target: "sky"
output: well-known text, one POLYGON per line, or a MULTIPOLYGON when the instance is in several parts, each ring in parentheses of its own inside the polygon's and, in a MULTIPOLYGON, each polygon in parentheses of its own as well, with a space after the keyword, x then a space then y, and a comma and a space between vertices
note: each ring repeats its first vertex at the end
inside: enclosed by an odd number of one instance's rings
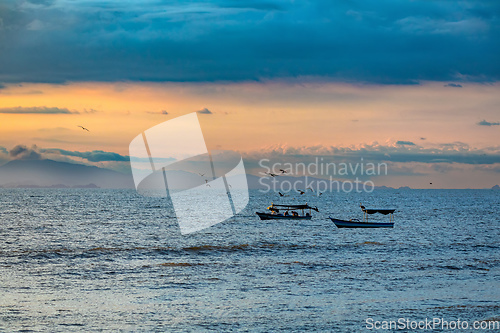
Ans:
POLYGON ((111 1, 5 0, 0 5, 0 162, 35 156, 99 166, 127 172, 129 142, 147 128, 182 115, 197 111, 209 149, 232 150, 241 154, 250 173, 259 173, 258 162, 265 157, 278 162, 290 161, 307 163, 319 158, 335 162, 383 162, 389 165, 388 175, 373 178, 376 184, 396 187, 408 185, 417 188, 485 188, 500 183, 500 3, 496 1, 353 1, 111 1))

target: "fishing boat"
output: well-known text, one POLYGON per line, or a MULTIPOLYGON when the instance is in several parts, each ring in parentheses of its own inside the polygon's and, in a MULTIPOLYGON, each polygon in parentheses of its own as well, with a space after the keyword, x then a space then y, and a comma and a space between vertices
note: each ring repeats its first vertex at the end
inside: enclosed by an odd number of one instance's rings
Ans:
POLYGON ((363 212, 363 220, 361 221, 357 219, 343 220, 330 217, 333 223, 339 228, 394 228, 394 219, 393 215, 396 209, 385 209, 373 208, 369 209, 360 204, 360 206, 363 212), (389 222, 372 222, 368 221, 368 215, 377 214, 389 215, 389 222))
POLYGON ((317 212, 319 211, 317 207, 312 207, 307 204, 301 205, 276 205, 272 203, 267 209, 271 212, 267 213, 255 212, 260 218, 262 220, 281 219, 304 220, 308 220, 312 218, 311 214, 313 210, 317 212))

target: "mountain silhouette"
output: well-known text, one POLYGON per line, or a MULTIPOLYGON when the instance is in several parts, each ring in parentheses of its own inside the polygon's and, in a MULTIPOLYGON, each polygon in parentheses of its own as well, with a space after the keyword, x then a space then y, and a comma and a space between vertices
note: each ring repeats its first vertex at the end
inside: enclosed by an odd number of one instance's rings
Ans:
POLYGON ((0 167, 0 186, 5 187, 26 187, 37 186, 48 187, 58 184, 70 187, 88 184, 94 184, 102 188, 133 188, 133 180, 131 175, 107 169, 91 166, 44 159, 40 160, 13 160, 0 167))

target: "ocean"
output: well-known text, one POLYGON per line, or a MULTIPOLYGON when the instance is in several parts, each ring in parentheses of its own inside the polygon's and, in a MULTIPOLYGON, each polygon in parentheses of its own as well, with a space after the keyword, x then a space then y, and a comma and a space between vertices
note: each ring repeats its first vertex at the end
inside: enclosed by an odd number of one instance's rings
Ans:
MULTIPOLYGON (((5 332, 282 332, 306 331, 325 332, 352 332, 373 331, 385 324, 402 320, 410 324, 435 318, 451 323, 466 322, 470 329, 474 322, 491 323, 500 319, 500 190, 376 190, 371 193, 326 193, 319 197, 310 193, 294 198, 252 190, 247 208, 234 218, 194 234, 181 235, 172 209, 166 199, 142 197, 132 190, 78 189, 0 189, 0 331, 5 332), (337 229, 327 216, 342 218, 362 217, 359 202, 368 207, 396 208, 394 229, 337 229), (261 221, 255 214, 273 203, 305 203, 320 208, 310 221, 261 221)), ((452 331, 452 326, 416 329, 405 327, 382 329, 376 331, 421 332, 452 331)))

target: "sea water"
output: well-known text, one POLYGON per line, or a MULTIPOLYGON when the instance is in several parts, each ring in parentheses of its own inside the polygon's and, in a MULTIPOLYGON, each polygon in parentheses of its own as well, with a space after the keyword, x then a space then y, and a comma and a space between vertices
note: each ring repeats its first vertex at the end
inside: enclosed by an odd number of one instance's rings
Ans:
MULTIPOLYGON (((376 190, 371 193, 328 193, 318 196, 311 192, 281 197, 274 193, 251 192, 248 207, 236 217, 197 233, 182 236, 168 199, 143 197, 131 190, 75 189, 0 189, 0 331, 10 332, 135 331, 221 332, 226 331, 274 332, 279 331, 320 331, 347 332, 368 331, 370 322, 396 321, 400 319, 415 321, 438 318, 450 321, 500 321, 500 190, 376 190), (394 229, 337 229, 328 216, 345 219, 362 217, 359 202, 368 207, 396 208, 394 229), (278 220, 262 221, 254 214, 273 203, 306 203, 320 208, 309 221, 278 220)), ((427 328, 420 331, 448 331, 427 328)))

